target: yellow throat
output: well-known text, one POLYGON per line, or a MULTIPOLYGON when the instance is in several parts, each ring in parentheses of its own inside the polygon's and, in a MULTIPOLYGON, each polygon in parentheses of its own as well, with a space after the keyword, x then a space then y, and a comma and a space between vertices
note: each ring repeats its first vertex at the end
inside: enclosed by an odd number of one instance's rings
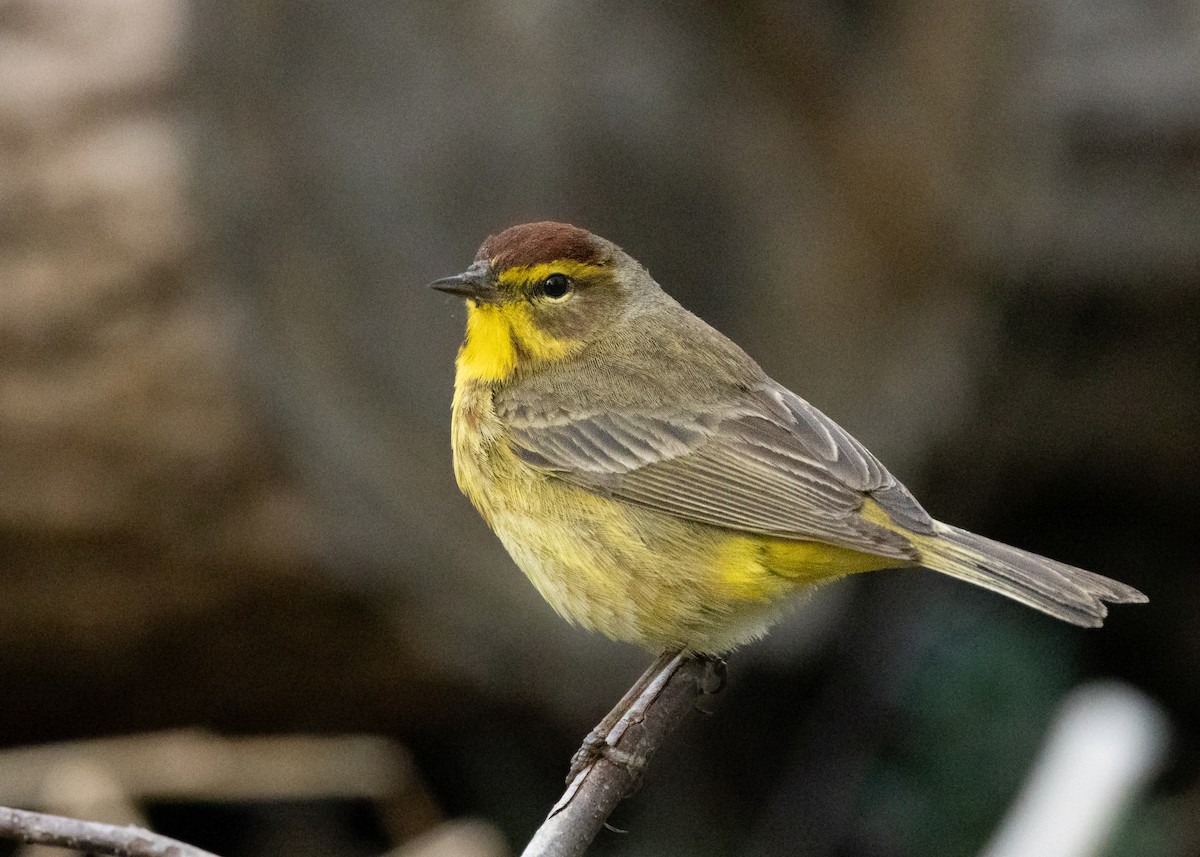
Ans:
MULTIPOLYGON (((529 302, 518 300, 503 303, 499 305, 468 301, 466 336, 457 359, 457 381, 472 380, 494 382, 507 380, 520 366, 565 359, 578 352, 584 344, 576 340, 556 338, 538 327, 534 321, 529 302)), ((597 267, 568 261, 510 269, 500 275, 502 284, 534 281, 559 270, 577 276, 593 272, 597 267)))

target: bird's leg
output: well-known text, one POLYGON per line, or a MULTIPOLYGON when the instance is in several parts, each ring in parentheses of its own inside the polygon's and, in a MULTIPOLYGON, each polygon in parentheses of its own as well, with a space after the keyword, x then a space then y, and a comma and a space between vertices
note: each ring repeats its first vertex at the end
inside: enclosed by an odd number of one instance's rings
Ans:
POLYGON ((588 735, 579 749, 573 756, 567 782, 571 783, 581 771, 612 750, 629 725, 638 721, 661 692, 684 659, 682 652, 666 651, 658 657, 616 705, 588 735))

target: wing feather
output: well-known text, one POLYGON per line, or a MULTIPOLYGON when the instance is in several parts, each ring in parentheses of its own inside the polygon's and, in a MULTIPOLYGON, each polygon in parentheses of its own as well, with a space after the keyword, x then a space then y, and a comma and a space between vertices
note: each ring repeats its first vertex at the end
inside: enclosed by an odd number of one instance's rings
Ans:
POLYGON ((727 404, 685 409, 616 409, 572 414, 560 408, 543 412, 527 401, 513 401, 499 393, 495 402, 497 413, 509 428, 512 450, 526 463, 586 489, 693 520, 729 528, 801 540, 815 540, 901 559, 915 559, 915 549, 903 535, 865 520, 859 513, 867 497, 873 498, 901 525, 919 533, 932 533, 932 520, 903 486, 857 440, 813 406, 771 381, 754 390, 742 391, 727 404))

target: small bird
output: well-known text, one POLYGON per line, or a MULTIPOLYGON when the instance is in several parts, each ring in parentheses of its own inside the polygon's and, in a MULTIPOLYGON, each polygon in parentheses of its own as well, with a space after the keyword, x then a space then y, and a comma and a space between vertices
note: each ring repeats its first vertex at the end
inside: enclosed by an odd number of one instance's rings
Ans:
POLYGON ((457 357, 452 424, 454 467, 458 484, 544 598, 568 621, 653 649, 716 656, 762 635, 800 592, 851 573, 919 565, 973 583, 1080 626, 1100 627, 1109 603, 1145 603, 1145 596, 1129 585, 937 522, 862 444, 815 407, 772 379, 742 349, 667 295, 643 266, 611 242, 569 224, 539 222, 515 226, 487 238, 467 271, 430 285, 467 300, 466 336, 457 357))

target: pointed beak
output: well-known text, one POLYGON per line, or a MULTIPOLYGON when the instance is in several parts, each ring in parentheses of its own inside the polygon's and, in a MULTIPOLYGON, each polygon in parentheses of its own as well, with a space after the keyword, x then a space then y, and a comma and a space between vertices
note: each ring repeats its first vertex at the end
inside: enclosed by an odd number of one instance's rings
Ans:
POLYGON ((467 299, 484 303, 495 303, 497 299, 497 292, 491 278, 487 262, 476 262, 463 273, 437 280, 429 284, 430 288, 467 299))

